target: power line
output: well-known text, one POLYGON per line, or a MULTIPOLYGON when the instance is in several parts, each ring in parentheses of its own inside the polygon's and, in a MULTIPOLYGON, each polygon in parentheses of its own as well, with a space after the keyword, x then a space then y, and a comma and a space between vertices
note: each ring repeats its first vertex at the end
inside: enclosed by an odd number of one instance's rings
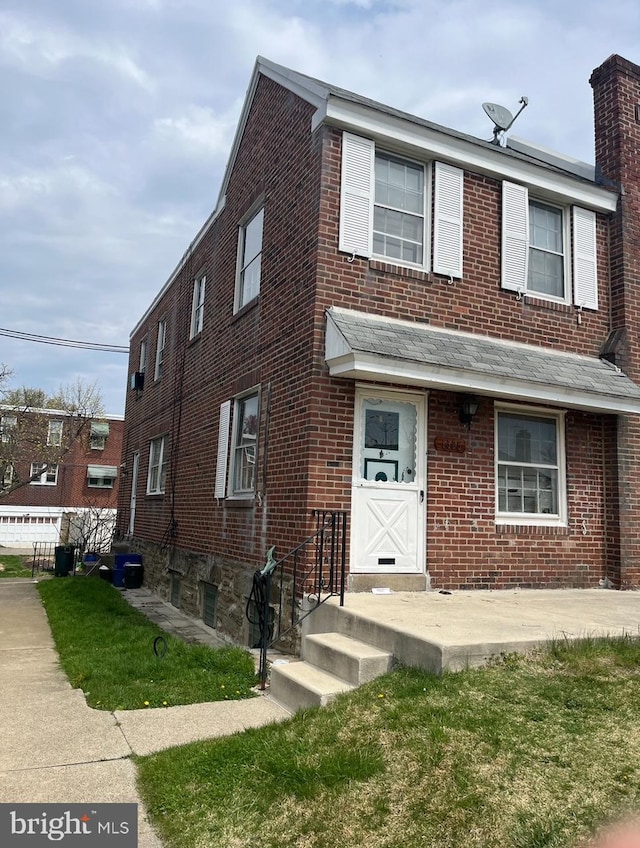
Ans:
POLYGON ((58 338, 12 330, 0 328, 0 336, 4 336, 21 340, 53 345, 105 352, 120 353, 129 353, 129 346, 113 345, 58 338))

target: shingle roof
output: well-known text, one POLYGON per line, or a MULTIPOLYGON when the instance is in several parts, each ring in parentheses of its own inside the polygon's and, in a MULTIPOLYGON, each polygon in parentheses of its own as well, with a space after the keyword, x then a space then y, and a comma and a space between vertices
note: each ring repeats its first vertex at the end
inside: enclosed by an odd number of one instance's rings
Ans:
MULTIPOLYGON (((488 379, 491 385, 498 385, 502 381, 525 387, 539 386, 553 394, 555 403, 563 392, 592 396, 594 410, 607 398, 614 406, 622 406, 621 411, 640 411, 640 388, 615 365, 600 358, 558 351, 548 348, 435 327, 425 324, 387 318, 333 307, 327 313, 344 341, 343 352, 384 359, 391 363, 417 363, 424 369, 433 366, 441 377, 440 382, 446 382, 446 372, 465 373, 475 378, 476 385, 488 379)), ((568 402, 569 406, 589 405, 568 402)))

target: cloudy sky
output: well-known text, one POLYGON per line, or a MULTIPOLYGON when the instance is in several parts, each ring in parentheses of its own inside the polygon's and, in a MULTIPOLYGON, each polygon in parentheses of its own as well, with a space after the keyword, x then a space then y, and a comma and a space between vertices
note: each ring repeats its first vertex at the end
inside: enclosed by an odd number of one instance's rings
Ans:
MULTIPOLYGON (((640 2, 633 0, 311 0, 0 0, 0 329, 53 337, 127 346, 130 331, 172 271, 190 241, 213 208, 242 102, 257 55, 456 129, 490 139, 492 126, 480 107, 483 101, 499 102, 515 113, 520 96, 528 95, 530 104, 513 128, 516 135, 587 161, 594 161, 590 72, 613 52, 640 64, 640 2)), ((26 342, 0 334, 0 360, 14 370, 11 386, 38 386, 49 392, 80 377, 99 384, 108 412, 123 414, 127 377, 127 355, 26 342)))

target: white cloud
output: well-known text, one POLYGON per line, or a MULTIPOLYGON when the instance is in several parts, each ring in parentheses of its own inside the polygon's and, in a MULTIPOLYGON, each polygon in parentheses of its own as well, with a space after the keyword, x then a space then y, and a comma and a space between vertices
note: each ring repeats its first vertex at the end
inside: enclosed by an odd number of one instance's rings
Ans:
POLYGON ((159 142, 170 146, 184 156, 194 153, 205 156, 226 157, 239 115, 242 103, 236 101, 231 108, 220 114, 216 114, 212 108, 188 103, 182 113, 172 117, 157 118, 153 125, 153 133, 159 142))
POLYGON ((96 63, 132 82, 148 92, 154 91, 154 85, 148 74, 137 64, 122 44, 90 36, 78 36, 67 26, 47 27, 4 13, 0 13, 0 57, 4 56, 4 64, 17 66, 31 74, 50 73, 66 62, 78 59, 96 63))

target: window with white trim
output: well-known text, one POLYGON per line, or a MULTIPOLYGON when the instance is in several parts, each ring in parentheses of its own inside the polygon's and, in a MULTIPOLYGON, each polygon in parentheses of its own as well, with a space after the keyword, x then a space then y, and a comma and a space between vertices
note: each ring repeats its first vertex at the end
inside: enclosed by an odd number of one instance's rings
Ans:
POLYGON ((373 254, 382 256, 411 264, 423 265, 425 225, 425 167, 394 156, 376 152, 375 159, 375 176, 373 242, 373 254))
POLYGON ((207 275, 203 274, 195 279, 193 293, 190 332, 190 339, 192 339, 197 335, 202 332, 203 324, 206 278, 207 275))
POLYGON ((496 409, 496 516, 501 523, 566 524, 566 500, 564 466, 564 414, 515 408, 496 409))
POLYGON ((257 211, 240 227, 238 250, 238 276, 236 300, 236 311, 257 297, 260 291, 262 244, 263 237, 264 206, 257 211))
POLYGON ((339 250, 358 256, 383 259, 402 265, 429 271, 431 265, 430 224, 433 223, 433 272, 462 278, 463 268, 463 170, 445 163, 428 163, 417 161, 377 148, 375 141, 344 132, 342 147, 341 200, 339 236, 339 250), (431 207, 429 187, 433 168, 433 221, 428 211, 431 207))
POLYGON ((565 300, 565 272, 563 209, 536 201, 529 200, 529 260, 527 286, 528 291, 565 300))
POLYGON ((147 354, 148 340, 146 336, 140 341, 139 358, 139 365, 138 370, 140 373, 144 373, 146 368, 147 360, 147 354))
POLYGON ((164 359, 164 354, 166 343, 166 320, 161 320, 158 323, 156 354, 154 378, 156 381, 161 378, 162 374, 164 359))
POLYGON ((63 421, 53 419, 48 421, 47 445, 60 447, 62 443, 63 425, 63 421))
POLYGON ((36 478, 31 480, 31 485, 44 485, 53 486, 57 485, 58 477, 58 465, 51 465, 47 467, 47 463, 31 463, 30 474, 30 478, 36 478))
POLYGON ((253 495, 255 487, 255 479, 258 425, 259 399, 258 391, 235 400, 233 414, 233 431, 230 476, 230 495, 242 497, 253 495))
POLYGON ((147 483, 147 494, 163 494, 165 490, 167 463, 166 438, 167 437, 163 436, 150 441, 149 465, 147 483))
POLYGON ((0 466, 2 469, 2 488, 9 488, 13 484, 15 476, 15 472, 13 464, 9 463, 0 466))
POLYGON ((96 421, 92 421, 90 427, 90 450, 104 450, 106 446, 106 441, 110 431, 110 427, 109 422, 96 421))
POLYGON ((530 197, 527 187, 505 181, 503 185, 502 278, 502 287, 526 295, 567 303, 573 303, 580 308, 598 309, 598 298, 596 230, 596 215, 590 210, 560 205, 530 197))
POLYGON ((17 416, 11 415, 4 415, 0 417, 0 427, 1 439, 3 443, 8 443, 15 437, 16 433, 15 433, 18 421, 17 416))

